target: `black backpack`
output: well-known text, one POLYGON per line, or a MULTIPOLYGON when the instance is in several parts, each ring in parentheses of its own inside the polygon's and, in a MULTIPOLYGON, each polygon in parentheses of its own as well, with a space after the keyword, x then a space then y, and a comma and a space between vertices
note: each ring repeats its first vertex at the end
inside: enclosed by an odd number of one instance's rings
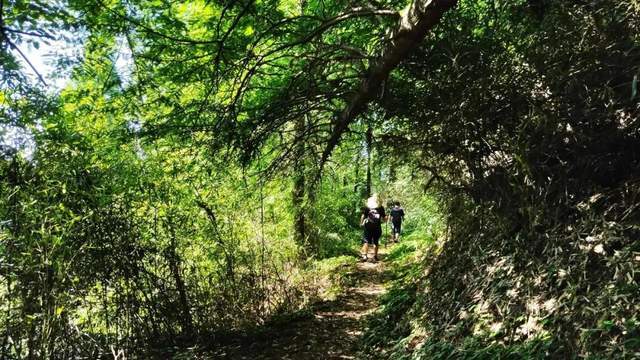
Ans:
POLYGON ((377 228, 381 223, 381 215, 378 211, 378 209, 369 209, 369 210, 366 221, 365 222, 365 226, 370 229, 373 228, 377 228))
POLYGON ((392 219, 393 222, 396 223, 400 222, 402 219, 402 208, 393 208, 390 213, 390 215, 392 219))

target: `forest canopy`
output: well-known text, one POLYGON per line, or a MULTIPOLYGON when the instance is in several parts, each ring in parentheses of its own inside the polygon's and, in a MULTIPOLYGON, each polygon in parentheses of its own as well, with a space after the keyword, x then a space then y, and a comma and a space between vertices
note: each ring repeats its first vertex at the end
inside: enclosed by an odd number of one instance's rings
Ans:
POLYGON ((386 207, 399 198, 411 211, 406 230, 411 254, 394 262, 394 280, 377 313, 369 319, 362 345, 367 358, 501 357, 510 354, 534 357, 635 357, 640 350, 638 310, 640 262, 640 152, 638 75, 640 71, 640 3, 636 0, 415 0, 411 1, 243 0, 0 0, 0 358, 109 357, 115 349, 138 358, 164 347, 182 347, 237 336, 308 308, 340 284, 338 272, 352 261, 360 240, 359 217, 366 198, 377 192, 386 207), (42 65, 43 49, 54 49, 47 66, 42 65), (61 43, 76 50, 64 53, 61 43))

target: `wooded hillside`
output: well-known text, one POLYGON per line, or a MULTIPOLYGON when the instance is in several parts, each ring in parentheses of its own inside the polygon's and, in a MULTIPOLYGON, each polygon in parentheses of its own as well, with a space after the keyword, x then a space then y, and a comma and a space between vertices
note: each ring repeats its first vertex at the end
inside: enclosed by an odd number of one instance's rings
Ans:
MULTIPOLYGON (((399 200, 408 213, 400 243, 386 249, 376 276, 387 288, 362 323, 353 356, 370 359, 521 358, 640 358, 640 93, 640 3, 636 0, 429 0, 398 1, 234 0, 0 0, 0 358, 234 358, 227 346, 277 334, 279 326, 306 329, 301 319, 327 304, 348 304, 350 291, 365 288, 367 273, 355 265, 362 236, 359 221, 366 198, 377 192, 385 208, 399 200)), ((382 247, 388 243, 388 230, 383 227, 382 247)))

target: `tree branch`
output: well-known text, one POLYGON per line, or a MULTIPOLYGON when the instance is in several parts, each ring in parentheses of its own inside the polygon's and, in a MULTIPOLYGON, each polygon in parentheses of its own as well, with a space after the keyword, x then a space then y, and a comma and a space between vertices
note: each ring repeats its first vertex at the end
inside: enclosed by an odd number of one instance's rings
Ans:
POLYGON ((4 12, 4 0, 0 0, 0 48, 2 48, 2 44, 6 35, 5 35, 4 16, 3 18, 4 12))
POLYGON ((338 15, 325 21, 312 31, 303 37, 295 41, 283 45, 269 52, 267 55, 281 51, 288 48, 307 43, 334 26, 346 20, 357 17, 380 16, 388 16, 399 17, 398 11, 382 9, 374 9, 359 7, 358 8, 354 8, 344 13, 338 15))
POLYGON ((7 37, 5 37, 5 39, 8 45, 12 48, 16 50, 27 63, 31 68, 37 76, 40 81, 46 86, 47 86, 47 84, 42 76, 37 70, 34 65, 33 65, 22 51, 7 37))
POLYGON ((20 34, 30 36, 36 37, 45 38, 52 40, 56 39, 52 36, 48 34, 44 33, 39 33, 23 31, 7 27, 3 27, 2 29, 7 32, 20 34))
POLYGON ((388 41, 380 56, 370 66, 364 79, 336 120, 333 130, 320 160, 320 172, 339 142, 341 137, 358 115, 365 111, 368 104, 378 93, 391 71, 413 50, 417 47, 431 29, 438 24, 444 13, 455 6, 458 0, 414 0, 410 5, 407 12, 402 15, 395 29, 391 30, 387 37, 388 41))

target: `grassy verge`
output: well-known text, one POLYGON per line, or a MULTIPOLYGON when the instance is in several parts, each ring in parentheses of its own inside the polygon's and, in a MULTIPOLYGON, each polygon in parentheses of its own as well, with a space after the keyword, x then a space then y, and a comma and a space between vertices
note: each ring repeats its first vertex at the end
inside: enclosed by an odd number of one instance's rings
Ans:
POLYGON ((434 336, 434 328, 425 322, 423 305, 427 296, 429 284, 425 276, 430 264, 437 256, 440 250, 431 238, 421 238, 424 234, 415 233, 407 237, 399 244, 394 246, 386 258, 388 270, 392 277, 389 289, 381 299, 378 310, 368 318, 367 329, 362 340, 362 348, 363 358, 396 360, 427 359, 527 359, 562 358, 554 355, 554 344, 550 338, 539 337, 520 343, 505 345, 490 338, 471 335, 461 336, 459 342, 450 342, 434 336))
POLYGON ((391 275, 391 280, 388 291, 381 297, 379 309, 368 318, 367 329, 363 336, 362 345, 365 358, 374 359, 387 359, 392 353, 397 344, 410 335, 412 331, 411 318, 408 314, 416 302, 417 282, 420 272, 416 257, 428 246, 425 242, 418 239, 414 236, 406 236, 400 243, 393 246, 385 259, 387 269, 391 275))

